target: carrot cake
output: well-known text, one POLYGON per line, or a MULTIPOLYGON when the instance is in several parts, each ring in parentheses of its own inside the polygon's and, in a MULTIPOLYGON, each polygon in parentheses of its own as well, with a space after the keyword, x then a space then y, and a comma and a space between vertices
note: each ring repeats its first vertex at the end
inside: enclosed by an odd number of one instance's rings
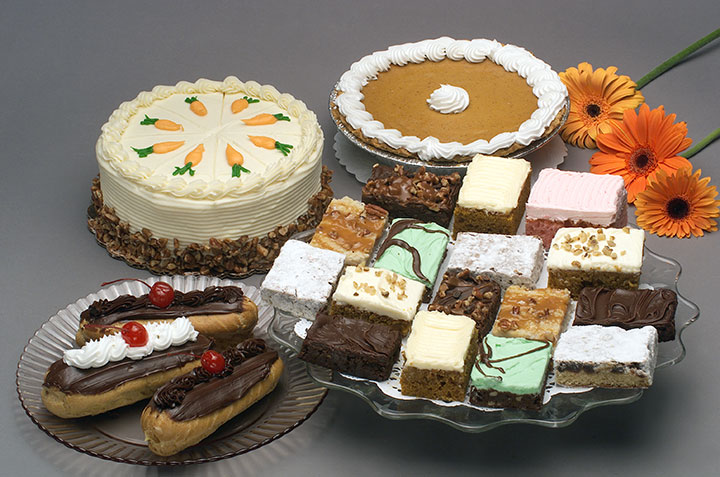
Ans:
POLYGON ((131 263, 160 272, 191 271, 238 274, 269 269, 282 244, 293 233, 316 225, 332 194, 327 185, 329 174, 322 174, 323 134, 314 113, 302 102, 269 86, 228 77, 223 81, 199 80, 194 83, 181 82, 173 86, 158 86, 121 105, 103 127, 96 148, 100 182, 93 188, 96 217, 89 219, 89 226, 112 254, 120 255, 131 263))
POLYGON ((469 165, 460 190, 454 217, 453 236, 466 231, 502 234, 515 234, 524 214, 526 201, 530 192, 530 179, 531 167, 529 162, 522 159, 514 159, 477 155, 469 165))
POLYGON ((470 372, 477 350, 477 331, 474 320, 464 316, 450 315, 436 311, 420 311, 416 316, 404 351, 405 361, 400 380, 402 394, 446 401, 464 401, 470 372))
POLYGON ((657 355, 657 330, 651 326, 628 330, 612 326, 590 325, 586 326, 573 326, 561 335, 554 353, 555 378, 558 385, 571 387, 646 388, 652 384, 657 355))
POLYGON ((339 280, 335 291, 332 296, 330 308, 331 313, 383 324, 389 325, 401 331, 406 336, 410 329, 412 321, 421 303, 425 288, 422 283, 405 278, 394 272, 382 269, 356 266, 348 266, 339 280))
POLYGON ((556 233, 548 253, 547 266, 549 275, 548 287, 569 289, 576 300, 583 287, 590 286, 601 286, 613 289, 619 288, 634 289, 638 288, 643 260, 645 235, 643 230, 626 227, 621 229, 611 228, 562 228, 556 233))
POLYGON ((311 240, 310 244, 316 247, 332 250, 345 254, 347 265, 365 265, 371 254, 387 223, 388 213, 385 209, 371 204, 364 204, 349 197, 345 197, 341 199, 333 199, 327 209, 311 240))
POLYGON ((558 229, 565 227, 606 227, 621 228, 627 226, 627 194, 622 177, 617 175, 604 175, 547 168, 540 171, 538 178, 531 190, 526 209, 525 234, 541 237, 546 249, 550 247, 551 241, 558 229))
POLYGON ((338 82, 331 111, 335 119, 345 125, 359 140, 379 149, 425 161, 467 161, 477 154, 508 155, 549 134, 559 126, 566 110, 567 90, 557 74, 545 63, 523 48, 486 39, 460 40, 444 37, 393 46, 384 51, 377 51, 355 62, 338 82))
POLYGON ((570 296, 569 291, 546 288, 531 290, 516 286, 511 286, 506 291, 496 320, 492 330, 492 335, 506 337, 516 337, 542 341, 556 342, 565 325, 570 296))

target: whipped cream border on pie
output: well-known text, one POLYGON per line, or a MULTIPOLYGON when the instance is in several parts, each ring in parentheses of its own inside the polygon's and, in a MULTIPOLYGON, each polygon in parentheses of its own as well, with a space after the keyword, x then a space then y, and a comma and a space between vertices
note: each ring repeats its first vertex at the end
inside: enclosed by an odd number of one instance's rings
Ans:
POLYGON ((518 144, 525 146, 542 137, 566 104, 567 90, 557 74, 550 66, 521 47, 501 44, 495 40, 480 39, 468 40, 457 40, 447 37, 392 46, 386 50, 375 52, 352 64, 351 68, 341 76, 337 86, 338 93, 335 104, 347 123, 367 137, 382 142, 395 149, 404 149, 424 160, 448 160, 457 156, 468 157, 477 154, 491 154, 499 150, 518 144), (364 97, 361 90, 370 81, 377 78, 378 73, 388 70, 391 65, 403 66, 409 63, 421 63, 428 60, 437 62, 447 58, 455 61, 464 60, 472 63, 479 63, 488 59, 501 66, 507 71, 516 73, 525 79, 537 98, 537 108, 528 119, 521 124, 517 131, 500 133, 489 140, 479 139, 468 144, 457 142, 441 142, 435 137, 430 136, 422 139, 415 136, 405 136, 396 129, 389 129, 369 113, 362 102, 364 97))

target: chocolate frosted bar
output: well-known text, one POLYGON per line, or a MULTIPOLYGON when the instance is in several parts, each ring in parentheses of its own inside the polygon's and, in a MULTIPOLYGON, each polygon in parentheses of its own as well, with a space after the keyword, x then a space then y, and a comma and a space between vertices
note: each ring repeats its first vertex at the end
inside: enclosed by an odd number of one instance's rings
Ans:
POLYGON ((439 176, 427 171, 422 166, 415 172, 406 172, 401 164, 393 168, 383 165, 375 164, 370 178, 362 190, 362 202, 377 205, 387 210, 391 217, 411 217, 422 221, 433 222, 447 227, 451 219, 462 181, 459 173, 453 173, 447 176, 439 176))
POLYGON ((446 272, 434 300, 428 309, 432 311, 441 311, 447 314, 468 316, 474 320, 478 329, 478 335, 480 339, 489 332, 495 319, 500 304, 501 288, 496 282, 472 276, 468 268, 456 273, 446 272))
POLYGON ((674 291, 666 289, 654 289, 630 290, 618 289, 614 290, 600 287, 585 287, 580 294, 576 310, 574 325, 593 325, 616 326, 626 329, 639 328, 650 325, 657 329, 660 341, 670 341, 675 339, 675 325, 674 320, 677 304, 677 296, 674 291))
POLYGON ((402 337, 400 332, 388 326, 340 316, 332 316, 321 311, 308 331, 299 354, 300 359, 358 377, 381 381, 389 378, 393 365, 398 358, 402 337))

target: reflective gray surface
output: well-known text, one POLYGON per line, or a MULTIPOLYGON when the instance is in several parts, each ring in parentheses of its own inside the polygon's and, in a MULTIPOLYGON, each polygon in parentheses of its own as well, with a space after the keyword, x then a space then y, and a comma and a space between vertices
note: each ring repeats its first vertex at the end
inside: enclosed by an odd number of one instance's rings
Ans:
MULTIPOLYGON (((655 384, 636 403, 590 410, 567 428, 551 429, 523 425, 507 426, 472 436, 431 421, 390 421, 375 414, 365 403, 333 390, 316 414, 292 433, 256 451, 227 461, 181 469, 148 469, 106 462, 69 450, 38 430, 21 409, 14 386, 15 365, 28 338, 49 316, 113 278, 147 276, 109 257, 84 226, 91 180, 97 172, 93 150, 102 124, 120 103, 153 86, 202 77, 221 79, 230 74, 270 84, 305 101, 317 114, 326 135, 324 161, 335 173, 333 184, 336 194, 360 198, 360 185, 335 161, 331 143, 336 130, 326 108, 330 87, 355 59, 392 44, 446 35, 461 38, 487 37, 524 46, 560 71, 586 60, 597 66, 615 66, 636 80, 673 54, 717 27, 719 2, 536 2, 367 2, 263 2, 259 3, 166 1, 140 2, 4 2, 0 19, 0 75, 2 82, 0 123, 2 176, 1 199, 0 346, 0 428, 0 475, 134 476, 139 475, 367 475, 381 473, 401 475, 533 474, 538 475, 716 475, 720 463, 719 362, 720 320, 716 319, 720 233, 686 241, 649 237, 648 247, 683 264, 681 291, 704 311, 684 336, 690 353, 679 365, 657 371, 655 384)), ((720 75, 720 44, 716 42, 642 89, 651 107, 661 105, 687 123, 690 137, 699 140, 718 126, 717 79, 720 75)), ((692 159, 696 167, 720 181, 720 142, 692 159)), ((572 148, 563 168, 587 171, 591 152, 572 148)), ((257 287, 260 276, 245 281, 257 287)))

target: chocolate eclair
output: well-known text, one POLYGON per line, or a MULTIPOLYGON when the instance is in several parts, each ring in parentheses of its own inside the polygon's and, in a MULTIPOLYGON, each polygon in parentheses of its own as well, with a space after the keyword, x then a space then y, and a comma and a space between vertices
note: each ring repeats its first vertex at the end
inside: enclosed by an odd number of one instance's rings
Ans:
POLYGON ((174 379, 156 391, 153 397, 142 413, 141 424, 151 451, 162 456, 173 455, 199 442, 214 432, 223 424, 239 414, 273 390, 280 378, 284 365, 276 351, 268 348, 262 339, 249 339, 223 352, 224 367, 213 373, 203 366, 197 366, 191 371, 174 379))
POLYGON ((94 302, 82 312, 80 324, 76 337, 77 344, 81 346, 90 340, 97 339, 103 335, 116 332, 116 328, 129 321, 144 323, 172 320, 182 316, 187 317, 198 332, 214 339, 218 347, 225 347, 250 337, 258 319, 257 306, 243 292, 241 288, 234 286, 212 286, 204 289, 187 292, 174 291, 174 297, 171 303, 163 308, 153 303, 149 293, 141 296, 123 295, 112 300, 102 299, 94 302))
POLYGON ((186 373, 198 365, 202 354, 212 346, 212 340, 187 327, 190 332, 175 346, 171 346, 172 341, 178 339, 177 330, 170 331, 165 338, 157 339, 158 333, 154 331, 155 341, 140 347, 124 346, 122 338, 117 335, 105 337, 101 340, 93 342, 82 349, 66 351, 63 357, 52 364, 46 373, 41 392, 43 403, 50 412, 62 418, 72 418, 95 415, 149 398, 157 389, 175 377, 186 373))

